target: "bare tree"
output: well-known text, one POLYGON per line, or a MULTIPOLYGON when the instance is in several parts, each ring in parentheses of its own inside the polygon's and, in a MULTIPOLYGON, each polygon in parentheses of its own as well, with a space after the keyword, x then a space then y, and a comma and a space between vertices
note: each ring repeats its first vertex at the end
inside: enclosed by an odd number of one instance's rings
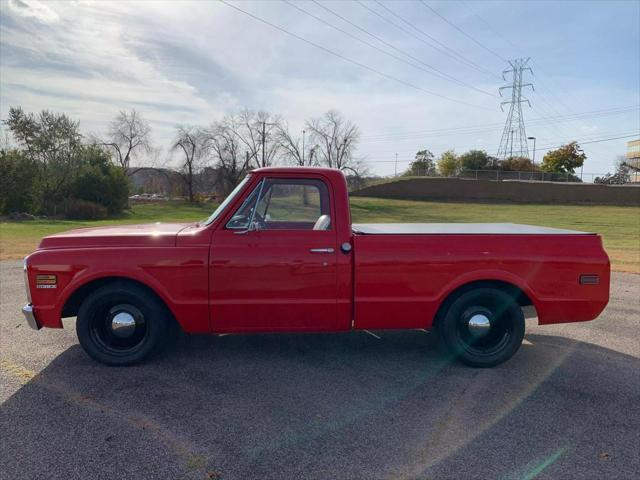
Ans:
POLYGON ((306 138, 306 131, 302 130, 302 135, 293 135, 290 131, 287 124, 283 122, 278 129, 277 134, 281 156, 289 163, 299 166, 314 166, 318 164, 316 156, 318 146, 312 144, 312 138, 306 138))
POLYGON ((177 126, 176 129, 176 136, 171 147, 171 151, 180 151, 184 156, 178 171, 186 186, 190 203, 194 201, 194 179, 200 171, 202 167, 202 160, 205 154, 205 145, 207 137, 201 129, 194 127, 177 126))
POLYGON ((241 180, 245 175, 253 158, 249 151, 236 132, 235 128, 237 124, 233 117, 227 116, 222 121, 214 122, 206 132, 204 141, 207 149, 213 157, 217 168, 224 192, 230 192, 241 180))
POLYGON ((274 164, 280 147, 278 134, 282 121, 280 117, 263 111, 254 112, 250 110, 246 109, 241 111, 236 115, 231 118, 230 126, 248 153, 254 163, 258 168, 270 166, 274 164))
POLYGON ((101 141, 101 144, 110 148, 114 152, 116 163, 122 168, 126 175, 132 175, 137 169, 131 169, 131 161, 142 152, 149 153, 152 149, 150 137, 151 128, 148 124, 135 109, 128 111, 120 111, 116 118, 111 122, 107 140, 101 141))
POLYGON ((338 112, 334 110, 330 110, 321 117, 312 119, 307 122, 307 129, 310 133, 311 138, 318 146, 318 158, 319 162, 327 167, 350 171, 357 175, 361 167, 358 162, 354 157, 360 135, 358 127, 354 124, 346 119, 338 112))

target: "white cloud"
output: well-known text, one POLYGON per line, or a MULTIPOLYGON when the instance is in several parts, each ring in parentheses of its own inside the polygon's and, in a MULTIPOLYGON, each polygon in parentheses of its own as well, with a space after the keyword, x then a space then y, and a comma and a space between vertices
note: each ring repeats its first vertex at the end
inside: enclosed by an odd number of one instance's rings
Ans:
POLYGON ((34 0, 9 0, 8 4, 10 9, 19 15, 26 17, 31 17, 45 23, 51 23, 59 20, 59 15, 48 5, 42 1, 34 0))
MULTIPOLYGON (((490 109, 475 109, 422 93, 330 55, 216 2, 39 2, 31 0, 11 0, 0 18, 1 55, 0 74, 2 117, 10 105, 20 104, 27 110, 51 109, 64 111, 81 120, 83 129, 98 133, 105 130, 109 120, 120 109, 135 107, 151 122, 157 143, 166 145, 176 124, 206 124, 228 111, 244 107, 267 110, 284 115, 293 129, 303 129, 304 120, 334 107, 360 126, 363 136, 388 132, 420 131, 504 122, 505 114, 498 110, 498 100, 425 73, 363 45, 280 2, 242 2, 235 5, 333 51, 423 88, 490 109)), ((500 83, 428 46, 424 36, 406 34, 355 3, 336 2, 325 5, 425 62, 486 91, 495 92, 500 83)), ((495 154, 502 127, 491 131, 462 135, 429 135, 373 141, 363 138, 360 151, 380 174, 393 172, 393 163, 372 163, 392 159, 396 151, 406 164, 418 148, 428 148, 437 153, 453 147, 459 152, 480 146, 495 154)), ((415 3, 383 2, 450 47, 498 74, 500 63, 415 3)), ((637 103, 638 93, 621 87, 574 78, 570 65, 556 80, 563 85, 582 82, 574 94, 587 100, 573 107, 575 112, 637 103)), ((639 122, 630 115, 551 126, 534 126, 527 131, 538 137, 538 145, 549 144, 559 138, 630 129, 639 122)), ((300 6, 386 50, 390 49, 308 1, 300 6)), ((473 29, 474 16, 459 10, 457 3, 438 4, 438 10, 466 29, 473 29)), ((549 46, 556 40, 548 26, 545 35, 534 34, 519 41, 554 58, 549 46)), ((603 170, 616 155, 608 155, 603 146, 592 147, 600 162, 596 170, 603 170)), ((484 28, 475 32, 493 49, 501 49, 503 44, 484 28)), ((529 95, 541 113, 525 111, 526 118, 550 115, 538 100, 539 93, 529 95)), ((502 11, 497 4, 484 4, 475 11, 502 11)))

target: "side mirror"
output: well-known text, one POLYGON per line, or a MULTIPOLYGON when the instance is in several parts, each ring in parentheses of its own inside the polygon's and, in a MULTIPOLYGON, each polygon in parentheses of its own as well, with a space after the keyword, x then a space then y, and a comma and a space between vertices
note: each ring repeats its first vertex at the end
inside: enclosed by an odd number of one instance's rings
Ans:
POLYGON ((238 231, 233 232, 238 235, 242 235, 247 234, 251 232, 257 231, 261 228, 259 228, 259 224, 256 222, 251 222, 246 229, 238 231))

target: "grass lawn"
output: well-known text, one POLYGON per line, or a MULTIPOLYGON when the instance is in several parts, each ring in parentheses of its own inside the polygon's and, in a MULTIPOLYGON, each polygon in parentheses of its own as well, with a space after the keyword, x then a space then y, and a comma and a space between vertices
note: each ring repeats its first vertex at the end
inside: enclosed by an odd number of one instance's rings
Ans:
MULTIPOLYGON (((596 232, 601 234, 615 270, 640 273, 640 207, 546 205, 478 204, 450 203, 394 200, 356 197, 351 200, 353 221, 362 223, 385 222, 512 222, 596 232)), ((14 222, 1 222, 0 227, 0 259, 20 258, 35 249, 42 236, 79 227, 129 223, 196 221, 207 217, 215 207, 211 205, 195 206, 182 203, 165 202, 160 204, 137 205, 128 213, 116 218, 100 221, 73 221, 61 220, 14 222)))

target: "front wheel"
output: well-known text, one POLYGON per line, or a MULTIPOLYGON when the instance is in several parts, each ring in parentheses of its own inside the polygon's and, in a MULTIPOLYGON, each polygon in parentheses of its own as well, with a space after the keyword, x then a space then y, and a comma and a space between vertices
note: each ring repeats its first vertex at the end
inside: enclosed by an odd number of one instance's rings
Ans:
POLYGON ((79 341, 84 350, 94 359, 105 364, 119 366, 129 365, 141 362, 164 346, 170 334, 170 320, 167 310, 160 300, 140 286, 123 282, 107 285, 97 289, 83 301, 77 316, 76 329, 79 341))
POLYGON ((447 350, 462 362, 473 367, 490 367, 500 364, 512 357, 519 348, 524 338, 525 324, 523 311, 513 297, 501 290, 490 288, 478 288, 462 294, 451 303, 438 326, 447 350))

